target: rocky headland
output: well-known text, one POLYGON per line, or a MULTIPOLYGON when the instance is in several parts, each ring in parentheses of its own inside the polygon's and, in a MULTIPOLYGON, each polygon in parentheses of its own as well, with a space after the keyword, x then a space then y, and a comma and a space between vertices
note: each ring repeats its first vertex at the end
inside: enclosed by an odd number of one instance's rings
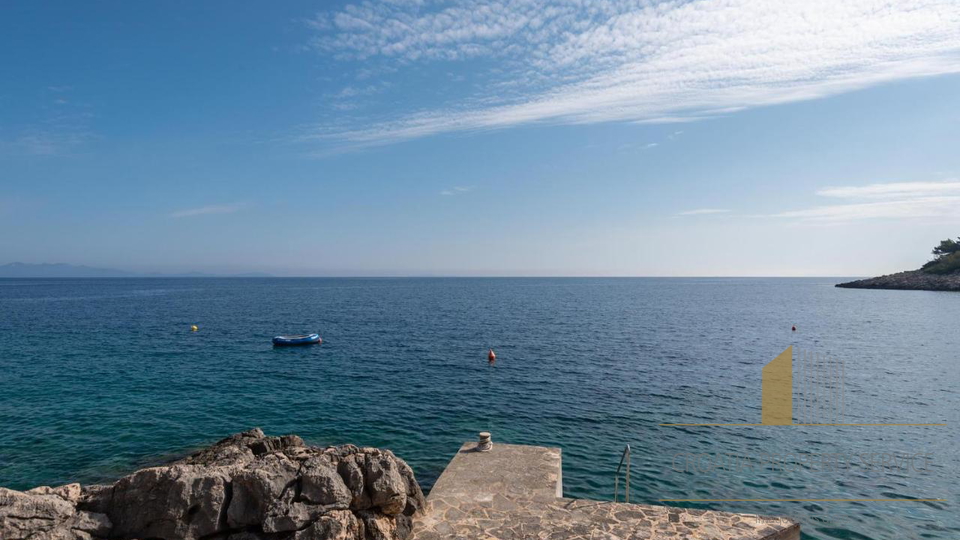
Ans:
POLYGON ((171 464, 139 470, 109 485, 39 487, 23 492, 0 488, 0 539, 7 540, 344 540, 398 540, 408 537, 414 516, 422 512, 426 502, 410 467, 388 450, 348 445, 324 448, 308 446, 298 436, 268 437, 259 428, 232 436, 171 464))
POLYGON ((919 269, 837 284, 836 287, 849 288, 879 289, 916 290, 941 291, 960 291, 960 237, 956 240, 950 239, 943 240, 932 251, 934 258, 926 263, 919 269))
POLYGON ((837 284, 836 287, 847 288, 876 289, 917 290, 940 291, 960 291, 960 273, 948 274, 932 274, 919 270, 914 270, 837 284))

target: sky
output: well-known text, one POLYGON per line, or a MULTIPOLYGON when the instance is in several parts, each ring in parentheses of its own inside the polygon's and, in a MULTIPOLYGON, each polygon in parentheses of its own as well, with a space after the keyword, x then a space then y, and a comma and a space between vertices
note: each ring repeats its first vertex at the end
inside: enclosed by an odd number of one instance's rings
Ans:
POLYGON ((388 0, 380 2, 3 2, 0 14, 0 263, 65 263, 148 272, 268 272, 276 275, 677 276, 865 276, 918 268, 941 239, 960 236, 960 1, 831 0, 565 1, 388 0))

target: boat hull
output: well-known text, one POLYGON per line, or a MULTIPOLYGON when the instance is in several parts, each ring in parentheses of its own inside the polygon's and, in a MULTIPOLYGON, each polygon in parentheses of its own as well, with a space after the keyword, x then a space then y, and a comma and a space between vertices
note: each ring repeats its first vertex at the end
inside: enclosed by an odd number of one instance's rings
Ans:
POLYGON ((274 346, 299 346, 319 344, 323 341, 318 334, 308 334, 310 335, 287 336, 277 336, 273 338, 272 342, 274 346))

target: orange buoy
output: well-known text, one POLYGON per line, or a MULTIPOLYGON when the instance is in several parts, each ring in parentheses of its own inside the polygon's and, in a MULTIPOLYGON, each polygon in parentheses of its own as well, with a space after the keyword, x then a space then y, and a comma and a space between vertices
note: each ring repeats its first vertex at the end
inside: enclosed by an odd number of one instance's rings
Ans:
POLYGON ((496 355, 492 348, 490 348, 488 354, 488 361, 492 363, 493 361, 494 363, 496 359, 496 355))

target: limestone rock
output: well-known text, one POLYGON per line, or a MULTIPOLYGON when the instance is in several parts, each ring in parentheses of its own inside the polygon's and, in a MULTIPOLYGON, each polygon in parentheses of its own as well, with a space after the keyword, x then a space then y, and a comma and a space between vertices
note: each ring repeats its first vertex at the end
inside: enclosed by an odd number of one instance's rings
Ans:
POLYGON ((26 493, 0 488, 0 538, 7 540, 89 540, 93 538, 105 538, 111 530, 111 524, 106 515, 77 510, 75 504, 67 499, 79 491, 72 486, 63 486, 69 489, 51 488, 36 488, 26 493))
POLYGON ((333 511, 314 522, 310 526, 295 534, 294 540, 364 540, 363 524, 351 511, 333 511))
POLYGON ((301 497, 310 503, 333 506, 342 509, 348 509, 353 498, 353 494, 329 459, 313 457, 305 461, 303 465, 301 484, 301 497))
POLYGON ((103 508, 114 524, 112 535, 127 538, 137 537, 192 540, 223 530, 219 519, 229 498, 230 469, 220 467, 175 465, 171 466, 143 469, 118 481, 111 490, 102 492, 110 499, 94 504, 99 508, 103 508))
POLYGON ((396 538, 404 538, 409 534, 412 527, 412 519, 406 516, 397 516, 395 517, 375 512, 365 511, 361 511, 357 513, 364 526, 366 540, 392 540, 396 538))
POLYGON ((835 287, 848 288, 910 290, 951 291, 960 291, 960 272, 949 274, 930 274, 920 270, 913 270, 843 283, 836 284, 835 287))
POLYGON ((294 496, 295 483, 299 466, 294 462, 282 454, 267 454, 244 468, 234 473, 232 478, 233 498, 227 511, 227 525, 232 528, 254 525, 263 521, 268 507, 283 496, 286 500, 292 500, 294 496))
POLYGON ((268 533, 294 531, 302 529, 323 515, 326 509, 324 507, 297 502, 293 503, 278 501, 267 509, 262 524, 262 529, 268 533))
POLYGON ((426 503, 425 497, 415 477, 413 470, 405 461, 395 458, 395 461, 398 467, 400 475, 403 479, 406 485, 407 504, 403 512, 404 515, 410 517, 424 511, 426 503))
POLYGON ((338 465, 338 473, 344 481, 352 496, 350 508, 354 510, 364 510, 369 509, 372 505, 369 495, 366 490, 363 471, 366 466, 366 459, 364 454, 356 453, 350 455, 344 456, 338 465))
POLYGON ((26 493, 34 494, 55 495, 69 502, 76 503, 79 501, 81 494, 81 486, 77 483, 73 483, 57 487, 40 486, 27 491, 26 493))
POLYGON ((407 493, 407 486, 399 471, 395 458, 385 454, 368 454, 364 471, 365 487, 370 493, 372 505, 388 515, 396 515, 401 513, 406 506, 407 493))
POLYGON ((252 461, 255 456, 250 446, 265 438, 264 433, 258 427, 254 429, 233 435, 221 440, 209 447, 201 450, 183 459, 179 463, 194 465, 229 465, 252 461))
POLYGON ((402 540, 410 533, 412 518, 424 508, 424 498, 409 466, 390 451, 349 445, 325 448, 307 446, 298 436, 268 437, 259 428, 233 435, 172 464, 139 470, 110 485, 39 487, 24 493, 0 488, 0 540, 128 540, 142 539, 185 540, 213 539, 228 540, 402 540))

